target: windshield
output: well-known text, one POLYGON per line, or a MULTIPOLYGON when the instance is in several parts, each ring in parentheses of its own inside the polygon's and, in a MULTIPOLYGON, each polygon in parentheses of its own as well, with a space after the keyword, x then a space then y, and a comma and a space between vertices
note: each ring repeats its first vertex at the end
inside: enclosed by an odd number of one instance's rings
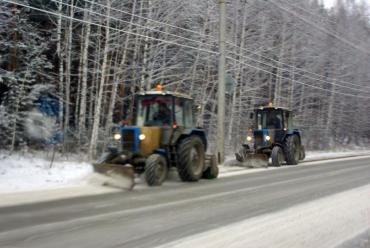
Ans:
POLYGON ((257 123, 258 129, 282 129, 283 125, 282 111, 281 111, 273 109, 269 110, 261 110, 257 111, 257 123))
POLYGON ((172 122, 172 98, 169 96, 146 96, 138 98, 138 107, 137 122, 136 122, 138 126, 170 126, 172 122))

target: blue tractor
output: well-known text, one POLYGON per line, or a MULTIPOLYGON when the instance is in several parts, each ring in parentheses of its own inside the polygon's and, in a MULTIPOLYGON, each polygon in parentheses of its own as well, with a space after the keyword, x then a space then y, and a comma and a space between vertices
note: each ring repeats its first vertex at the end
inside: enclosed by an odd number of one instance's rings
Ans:
POLYGON ((108 150, 94 166, 95 171, 101 173, 108 175, 120 174, 127 177, 136 174, 144 174, 146 181, 149 186, 154 186, 161 185, 167 177, 168 172, 171 167, 176 167, 181 181, 197 181, 202 178, 209 179, 215 179, 218 175, 218 167, 216 158, 212 155, 206 155, 207 145, 207 140, 205 130, 195 125, 195 113, 197 108, 195 107, 192 99, 186 95, 159 90, 138 94, 135 100, 135 109, 131 123, 133 125, 124 125, 116 127, 112 132, 112 141, 108 148, 108 150))
POLYGON ((242 144, 242 148, 235 154, 237 161, 244 162, 253 159, 261 160, 267 162, 264 164, 268 165, 268 160, 271 158, 272 165, 278 167, 282 165, 285 161, 287 165, 296 165, 305 158, 305 150, 302 141, 301 134, 298 130, 293 128, 293 119, 292 112, 288 109, 270 106, 264 107, 258 107, 250 117, 255 120, 255 130, 249 129, 245 142, 242 144))

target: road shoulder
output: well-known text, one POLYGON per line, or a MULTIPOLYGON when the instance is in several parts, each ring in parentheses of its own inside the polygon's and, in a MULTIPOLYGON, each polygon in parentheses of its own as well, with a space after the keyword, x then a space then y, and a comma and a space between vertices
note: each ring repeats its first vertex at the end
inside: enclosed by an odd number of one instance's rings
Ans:
MULTIPOLYGON (((22 192, 0 193, 1 202, 0 203, 0 207, 7 207, 21 205, 38 203, 58 200, 89 196, 118 192, 122 192, 122 189, 120 189, 102 186, 98 183, 90 183, 75 185, 71 185, 57 188, 22 192)), ((265 168, 261 168, 249 169, 241 167, 235 167, 221 166, 221 172, 219 177, 222 178, 254 173, 262 173, 266 171, 285 169, 289 169, 294 167, 285 166, 278 168, 271 167, 265 168)), ((337 161, 355 160, 357 159, 370 158, 370 155, 362 156, 339 158, 333 158, 320 161, 305 162, 300 164, 299 166, 318 166, 337 161)), ((140 189, 142 190, 148 187, 139 178, 137 185, 134 190, 140 189)), ((179 183, 174 179, 171 181, 165 183, 171 185, 179 183)))

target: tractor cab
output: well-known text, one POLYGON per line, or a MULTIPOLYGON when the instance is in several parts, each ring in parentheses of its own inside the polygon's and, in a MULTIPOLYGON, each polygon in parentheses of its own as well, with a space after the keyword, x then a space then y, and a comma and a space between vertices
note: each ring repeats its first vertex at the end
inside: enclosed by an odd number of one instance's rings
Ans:
POLYGON ((255 125, 254 130, 250 129, 247 134, 246 139, 240 151, 236 153, 236 159, 241 162, 244 162, 247 158, 258 157, 267 160, 271 157, 273 165, 280 166, 285 160, 287 164, 297 164, 299 160, 304 159, 304 148, 301 141, 301 135, 299 131, 293 128, 293 119, 292 112, 287 109, 279 107, 274 107, 270 105, 269 106, 257 108, 251 116, 251 118, 255 119, 255 125))
POLYGON ((138 96, 136 106, 136 111, 135 122, 136 126, 147 127, 172 127, 176 128, 177 126, 188 127, 193 127, 193 115, 192 111, 193 107, 193 100, 185 95, 166 92, 160 94, 157 92, 147 92, 149 93, 142 94, 138 96))
POLYGON ((105 168, 115 168, 129 164, 134 168, 134 172, 138 174, 145 173, 146 180, 149 185, 161 185, 166 178, 168 170, 171 166, 177 167, 180 178, 184 181, 198 181, 201 177, 212 179, 217 177, 218 173, 218 169, 216 161, 213 156, 206 155, 207 145, 207 139, 204 129, 196 127, 194 122, 195 111, 193 99, 183 94, 158 90, 160 91, 151 91, 138 94, 135 100, 135 109, 131 123, 131 125, 124 125, 116 127, 112 133, 112 141, 108 148, 108 151, 94 167, 99 172, 106 172, 105 168))
POLYGON ((254 139, 255 141, 254 146, 256 149, 264 146, 268 146, 272 143, 277 143, 281 144, 287 134, 293 132, 292 119, 292 113, 288 109, 271 107, 261 107, 255 110, 255 129, 253 133, 254 139))
MULTIPOLYGON (((158 91, 150 91, 138 95, 135 102, 136 108, 134 113, 132 125, 118 127, 112 136, 122 144, 121 152, 141 157, 147 157, 162 147, 171 145, 174 138, 178 138, 178 134, 184 130, 194 128, 193 117, 193 100, 189 97, 185 95, 170 92, 158 91)), ((204 132, 200 135, 205 139, 204 132)), ((111 150, 115 150, 116 146, 111 150)))

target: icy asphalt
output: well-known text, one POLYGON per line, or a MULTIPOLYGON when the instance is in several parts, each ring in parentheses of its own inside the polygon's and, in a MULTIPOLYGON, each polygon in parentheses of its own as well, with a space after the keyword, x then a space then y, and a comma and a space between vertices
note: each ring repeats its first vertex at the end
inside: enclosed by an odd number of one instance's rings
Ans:
MULTIPOLYGON (((255 173, 222 178, 212 181, 203 180, 198 183, 188 183, 169 184, 156 188, 134 190, 133 192, 117 192, 108 194, 11 207, 0 208, 0 247, 101 247, 152 247, 169 244, 180 244, 184 238, 220 228, 231 226, 242 221, 272 215, 299 205, 312 203, 334 195, 368 185, 370 181, 370 158, 318 162, 309 166, 294 166, 280 170, 268 170, 255 173)), ((264 226, 265 230, 279 230, 280 226, 275 225, 265 217, 264 226)), ((337 225, 329 228, 331 233, 336 232, 337 225)), ((309 243, 295 247, 315 247, 309 243)), ((370 204, 368 210, 368 223, 370 227, 370 204)), ((348 210, 342 215, 352 212, 347 206, 341 206, 348 210)), ((314 211, 319 212, 325 210, 318 207, 314 211)), ((197 247, 205 247, 206 244, 199 243, 197 247)), ((224 245, 222 247, 232 247, 232 244, 224 245)), ((370 191, 364 191, 370 198, 370 191)), ((356 202, 352 210, 356 212, 356 202)), ((363 238, 361 231, 358 236, 363 238)), ((245 240, 249 238, 246 233, 245 240)), ((361 194, 357 199, 362 199, 361 194)), ((353 240, 358 240, 355 235, 353 240)))

